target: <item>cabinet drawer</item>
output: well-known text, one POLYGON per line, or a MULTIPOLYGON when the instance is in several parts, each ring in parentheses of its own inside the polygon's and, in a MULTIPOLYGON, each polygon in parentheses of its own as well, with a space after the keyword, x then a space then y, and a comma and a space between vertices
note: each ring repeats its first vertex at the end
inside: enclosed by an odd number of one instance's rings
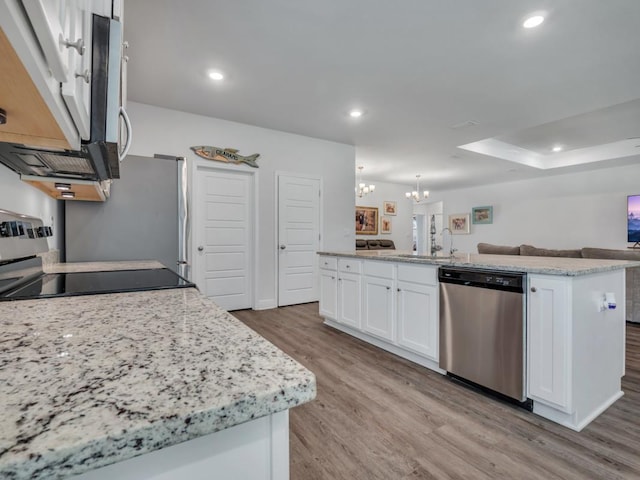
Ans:
POLYGON ((436 285, 437 281, 437 267, 429 265, 420 265, 398 264, 398 280, 429 285, 436 285))
POLYGON ((358 260, 350 259, 340 259, 338 262, 338 271, 342 272, 361 273, 362 267, 362 262, 358 260))
POLYGON ((334 272, 337 268, 337 258, 333 257, 321 256, 319 265, 321 269, 334 270, 334 272))
POLYGON ((393 279, 394 275, 394 263, 386 262, 366 261, 364 267, 364 273, 367 275, 385 278, 393 279))

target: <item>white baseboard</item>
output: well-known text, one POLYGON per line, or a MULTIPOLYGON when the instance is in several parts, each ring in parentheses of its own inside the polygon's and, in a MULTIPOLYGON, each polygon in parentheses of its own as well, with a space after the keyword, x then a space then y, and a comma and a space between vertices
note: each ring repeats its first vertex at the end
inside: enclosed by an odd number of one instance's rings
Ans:
POLYGON ((270 309, 277 308, 277 303, 275 299, 269 299, 265 300, 259 300, 256 304, 254 308, 254 310, 265 310, 270 309))
POLYGON ((348 334, 375 346, 437 372, 445 376, 446 371, 440 368, 437 361, 412 352, 383 340, 377 338, 366 333, 341 324, 329 318, 325 317, 324 324, 348 334))

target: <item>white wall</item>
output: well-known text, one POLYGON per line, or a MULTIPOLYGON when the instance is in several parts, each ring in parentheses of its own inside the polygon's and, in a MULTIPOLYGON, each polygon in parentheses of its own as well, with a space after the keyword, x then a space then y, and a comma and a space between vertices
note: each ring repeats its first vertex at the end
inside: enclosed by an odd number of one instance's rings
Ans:
POLYGON ((444 200, 445 224, 449 214, 470 213, 473 206, 493 205, 494 224, 484 225, 471 225, 471 235, 454 235, 454 246, 462 252, 477 252, 476 243, 483 242, 505 245, 519 245, 524 243, 545 248, 567 248, 596 247, 622 249, 627 248, 626 196, 630 194, 640 194, 640 164, 549 177, 432 193, 433 200, 444 200))
MULTIPOLYGON (((238 149, 241 155, 259 153, 258 198, 259 205, 258 218, 259 255, 256 308, 266 308, 275 306, 277 297, 275 276, 276 268, 276 226, 275 177, 276 171, 321 176, 323 188, 322 207, 323 214, 322 249, 334 251, 353 250, 355 237, 353 215, 355 170, 355 147, 208 117, 200 116, 133 102, 129 102, 127 108, 132 122, 134 133, 130 154, 150 157, 157 153, 186 157, 193 163, 198 157, 190 150, 190 146, 205 145, 238 149)), ((220 162, 211 162, 212 166, 220 166, 220 162)), ((239 165, 238 169, 251 169, 239 165)))
POLYGON ((54 235, 48 238, 49 249, 55 249, 62 250, 63 227, 62 210, 62 205, 56 200, 46 195, 37 189, 21 181, 19 175, 14 172, 3 165, 0 165, 0 208, 19 213, 41 218, 45 226, 52 226, 54 235))
MULTIPOLYGON (((355 196, 355 206, 377 207, 379 212, 380 219, 384 216, 383 205, 383 201, 395 201, 397 208, 397 216, 388 216, 392 223, 392 234, 382 234, 380 221, 378 227, 378 235, 355 235, 359 239, 388 239, 393 240, 397 250, 412 250, 412 222, 413 206, 412 201, 405 198, 405 192, 412 189, 408 186, 390 183, 385 183, 376 181, 368 182, 364 176, 362 181, 367 184, 373 183, 376 186, 374 192, 360 198, 355 196)), ((350 191, 354 192, 355 182, 350 191)), ((352 229, 355 229, 355 225, 352 225, 352 229)))

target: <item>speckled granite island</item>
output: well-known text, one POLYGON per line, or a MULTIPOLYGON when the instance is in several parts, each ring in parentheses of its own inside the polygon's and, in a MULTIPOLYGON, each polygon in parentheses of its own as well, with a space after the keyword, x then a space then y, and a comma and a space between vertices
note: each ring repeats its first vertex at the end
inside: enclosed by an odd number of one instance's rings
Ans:
MULTIPOLYGON (((222 478, 236 474, 241 478, 288 478, 288 409, 314 399, 317 390, 313 374, 194 289, 181 289, 4 302, 0 303, 0 479, 56 479, 81 474, 77 479, 190 478, 220 472, 222 478)), ((47 271, 82 271, 109 268, 104 265, 48 266, 47 271)), ((120 264, 119 269, 146 267, 120 264)))
POLYGON ((456 254, 454 258, 434 258, 407 252, 377 250, 377 251, 320 252, 320 301, 319 312, 326 324, 426 367, 445 374, 439 363, 440 297, 438 270, 441 266, 479 269, 494 272, 520 272, 526 274, 524 311, 525 391, 526 398, 533 401, 533 412, 577 431, 581 430, 623 395, 620 379, 624 374, 625 315, 625 268, 639 266, 640 262, 570 258, 469 254, 456 254), (617 301, 617 309, 604 308, 605 293, 612 294, 617 301))

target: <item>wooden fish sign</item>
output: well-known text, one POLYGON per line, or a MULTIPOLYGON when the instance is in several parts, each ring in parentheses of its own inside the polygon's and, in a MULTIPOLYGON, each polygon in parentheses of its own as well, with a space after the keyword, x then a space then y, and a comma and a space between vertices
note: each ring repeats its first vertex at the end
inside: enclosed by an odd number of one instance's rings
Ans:
POLYGON ((192 146, 191 148, 195 153, 197 155, 208 160, 212 160, 230 163, 239 164, 244 163, 255 168, 259 168, 256 162, 260 154, 255 154, 247 156, 237 155, 238 150, 229 148, 224 149, 211 146, 192 146))

